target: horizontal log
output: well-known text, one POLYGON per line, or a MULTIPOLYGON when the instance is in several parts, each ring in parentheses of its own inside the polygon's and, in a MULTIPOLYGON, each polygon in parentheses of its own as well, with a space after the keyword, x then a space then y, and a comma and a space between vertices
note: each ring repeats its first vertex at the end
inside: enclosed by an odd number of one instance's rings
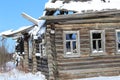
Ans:
POLYGON ((112 56, 106 55, 108 56, 102 56, 90 57, 86 57, 74 58, 68 58, 58 59, 57 61, 61 62, 65 62, 78 61, 82 61, 80 62, 85 61, 100 60, 104 60, 103 61, 107 59, 109 60, 112 59, 120 59, 120 55, 116 55, 112 56))
POLYGON ((112 18, 102 18, 94 19, 90 19, 76 20, 71 20, 60 22, 57 23, 62 24, 74 24, 72 23, 76 24, 80 24, 91 23, 114 23, 112 22, 116 23, 120 22, 120 18, 119 17, 116 17, 112 18))
POLYGON ((73 70, 63 71, 59 71, 59 78, 61 79, 62 77, 62 80, 76 79, 89 77, 93 77, 106 76, 112 76, 119 75, 120 68, 119 70, 120 67, 115 67, 113 68, 106 68, 92 69, 78 70, 73 70))
POLYGON ((99 12, 101 11, 97 12, 85 13, 81 14, 77 14, 65 15, 49 16, 45 16, 40 18, 40 19, 51 20, 59 20, 72 19, 70 20, 77 19, 87 19, 85 18, 89 19, 87 18, 93 18, 104 17, 108 17, 115 16, 115 14, 120 14, 120 10, 114 10, 112 11, 105 11, 99 12))
POLYGON ((113 71, 120 71, 120 67, 112 67, 108 68, 98 68, 86 69, 72 70, 59 70, 59 73, 67 73, 76 74, 80 74, 89 73, 100 72, 113 71))
POLYGON ((105 63, 95 64, 82 65, 70 66, 72 65, 66 66, 59 66, 58 69, 61 70, 77 70, 82 69, 80 70, 84 69, 88 69, 101 68, 106 68, 115 67, 119 67, 120 65, 120 64, 119 65, 120 62, 119 60, 119 63, 105 63))

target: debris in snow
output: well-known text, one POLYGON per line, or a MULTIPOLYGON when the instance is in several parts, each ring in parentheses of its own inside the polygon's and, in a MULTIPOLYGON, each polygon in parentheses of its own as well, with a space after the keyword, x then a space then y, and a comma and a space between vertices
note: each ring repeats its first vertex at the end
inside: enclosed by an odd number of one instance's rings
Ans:
POLYGON ((14 56, 13 57, 15 65, 18 66, 21 60, 23 60, 23 57, 19 55, 21 54, 16 53, 12 55, 14 56))

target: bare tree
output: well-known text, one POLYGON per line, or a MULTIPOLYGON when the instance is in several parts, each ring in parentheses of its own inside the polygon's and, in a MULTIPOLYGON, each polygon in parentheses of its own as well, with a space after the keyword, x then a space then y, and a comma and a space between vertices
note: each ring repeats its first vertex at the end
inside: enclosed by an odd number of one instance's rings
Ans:
POLYGON ((0 38, 0 66, 4 65, 6 62, 10 60, 12 56, 11 57, 11 53, 10 55, 7 49, 5 44, 6 40, 7 39, 0 38))

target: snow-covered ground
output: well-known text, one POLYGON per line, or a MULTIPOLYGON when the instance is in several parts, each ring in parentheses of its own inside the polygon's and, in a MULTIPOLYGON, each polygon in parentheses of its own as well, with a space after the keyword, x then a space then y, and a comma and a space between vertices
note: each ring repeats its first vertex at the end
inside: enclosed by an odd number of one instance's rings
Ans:
POLYGON ((30 73, 25 73, 16 69, 14 69, 10 71, 5 73, 0 73, 0 80, 46 80, 44 75, 41 74, 41 72, 38 72, 34 74, 30 73))
POLYGON ((9 62, 7 63, 6 64, 6 71, 9 71, 7 72, 0 72, 0 80, 46 80, 44 75, 42 74, 40 73, 42 72, 38 72, 34 74, 30 73, 26 73, 22 71, 20 71, 17 69, 16 68, 14 62, 9 62))

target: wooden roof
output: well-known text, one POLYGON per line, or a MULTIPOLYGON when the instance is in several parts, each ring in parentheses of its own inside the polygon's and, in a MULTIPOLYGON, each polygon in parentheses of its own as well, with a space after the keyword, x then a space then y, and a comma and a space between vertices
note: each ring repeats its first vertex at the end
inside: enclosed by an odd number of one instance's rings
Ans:
POLYGON ((67 23, 86 23, 90 22, 88 23, 93 22, 112 22, 110 21, 115 22, 116 22, 120 21, 120 10, 110 10, 106 11, 98 11, 86 13, 75 14, 63 15, 45 16, 40 18, 40 19, 44 19, 47 20, 48 23, 52 22, 57 23, 62 23, 60 24, 67 23))
POLYGON ((35 25, 31 26, 30 26, 24 29, 18 30, 16 30, 12 32, 9 34, 2 34, 3 37, 14 37, 19 36, 26 33, 34 27, 35 25))

